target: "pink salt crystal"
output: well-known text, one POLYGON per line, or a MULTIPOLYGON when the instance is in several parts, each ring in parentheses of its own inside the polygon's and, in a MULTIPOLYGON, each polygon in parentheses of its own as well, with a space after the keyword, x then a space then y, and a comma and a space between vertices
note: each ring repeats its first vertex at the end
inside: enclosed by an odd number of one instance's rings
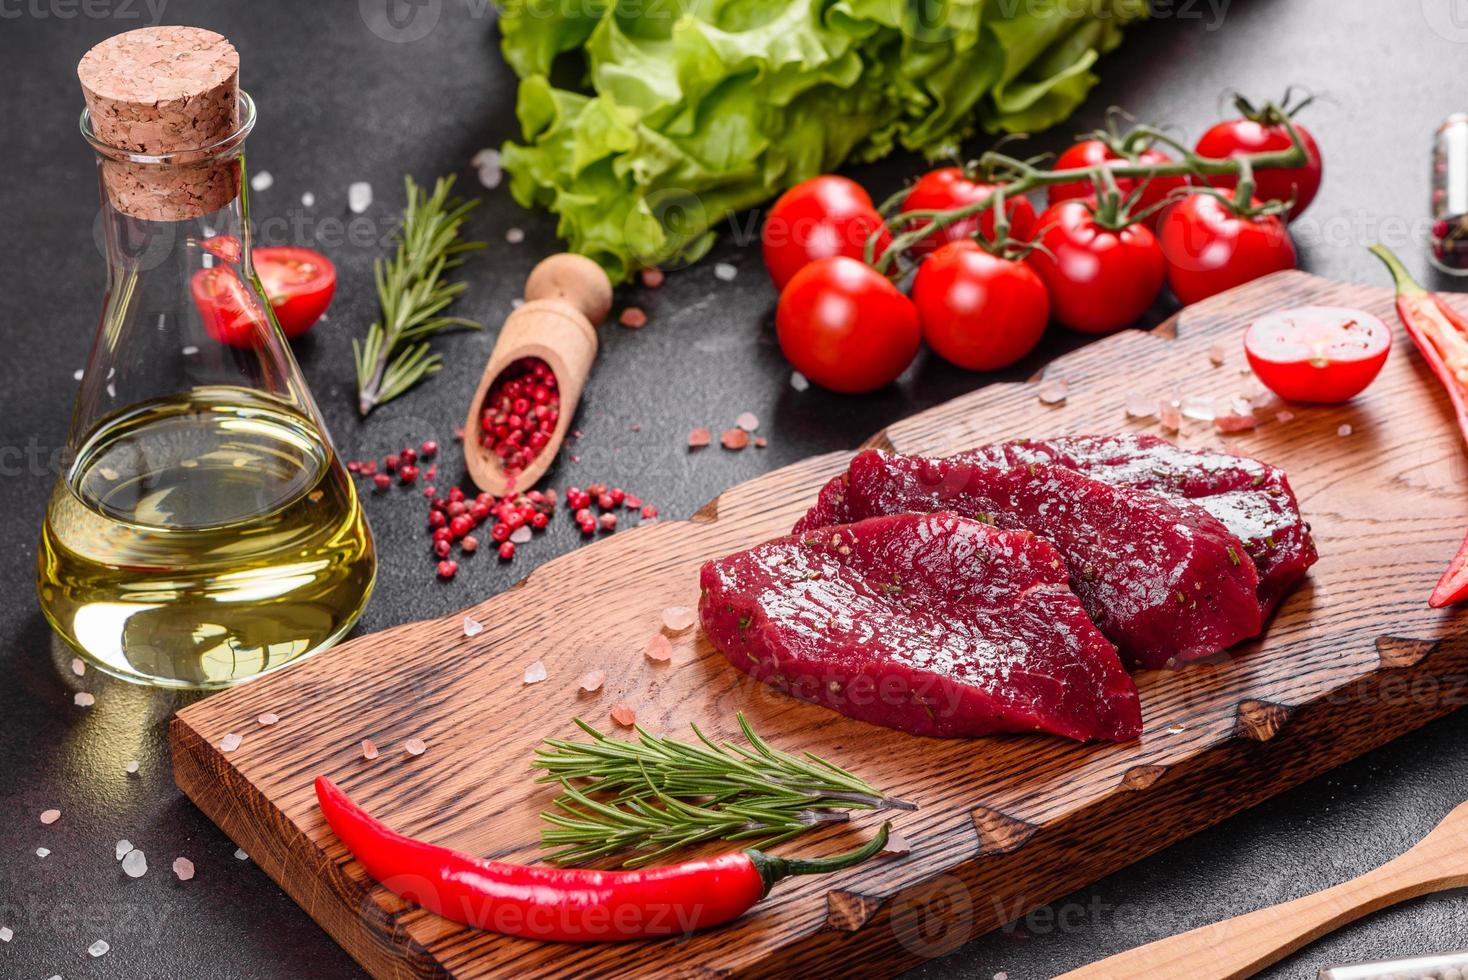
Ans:
POLYGON ((1181 426, 1182 417, 1178 408, 1170 404, 1163 404, 1160 408, 1158 417, 1162 428, 1166 431, 1174 433, 1178 432, 1181 426))
POLYGON ((748 432, 755 432, 759 427, 760 421, 754 413, 746 411, 740 414, 735 421, 736 426, 748 432))
POLYGON ((367 760, 372 760, 378 758, 379 754, 379 750, 373 741, 369 739, 363 739, 360 744, 361 753, 363 758, 367 760))
POLYGON ((463 621, 463 635, 466 637, 473 637, 483 632, 485 627, 482 623, 470 617, 466 616, 463 621))
POLYGON ((61 811, 58 809, 47 809, 40 814, 40 822, 44 825, 49 825, 54 823, 61 818, 61 811))
POLYGON ((582 692, 587 693, 594 693, 602 688, 606 676, 604 671, 598 669, 589 672, 581 677, 579 683, 579 687, 582 692))
POLYGON ((529 685, 543 682, 548 676, 546 667, 541 660, 535 660, 525 668, 523 679, 524 684, 529 685))
POLYGON ((516 544, 523 544, 529 542, 533 536, 532 528, 528 525, 522 525, 511 533, 509 540, 516 544))
POLYGON ((693 626, 696 620, 696 611, 690 607, 682 606, 672 606, 663 610, 662 619, 664 626, 672 632, 681 632, 693 626))
POLYGON ((172 869, 180 881, 187 881, 193 878, 195 873, 195 866, 190 860, 181 856, 175 859, 172 864, 172 869))
POLYGON ((1215 429, 1221 433, 1236 433, 1254 429, 1258 424, 1257 418, 1252 414, 1229 414, 1218 416, 1214 421, 1215 429))
POLYGON ((1208 356, 1212 365, 1216 367, 1222 366, 1225 360, 1225 352, 1222 344, 1213 344, 1208 351, 1208 356))
POLYGON ((260 715, 257 719, 258 724, 262 726, 270 726, 278 723, 279 719, 278 715, 274 713, 268 712, 260 715))
POLYGON ((410 738, 404 744, 404 749, 410 755, 415 756, 419 756, 423 755, 427 748, 426 744, 423 740, 416 738, 410 738))
POLYGON ((1151 418, 1157 414, 1158 404, 1157 399, 1135 392, 1125 395, 1125 411, 1127 416, 1133 418, 1151 418))
POLYGON ((624 727, 632 727, 635 723, 635 710, 628 704, 624 702, 619 702, 612 707, 610 712, 610 716, 616 723, 624 727))
POLYGON ((87 707, 93 706, 95 702, 95 698, 90 692, 77 692, 74 696, 74 703, 76 706, 87 707))
POLYGON ((1211 396, 1188 396, 1182 399, 1180 407, 1183 416, 1200 421, 1212 421, 1216 418, 1217 412, 1215 401, 1211 396))
POLYGON ((900 832, 894 829, 889 831, 888 839, 880 854, 884 856, 904 856, 909 854, 911 850, 910 844, 900 832))
POLYGON ((81 676, 85 675, 86 666, 84 661, 81 658, 77 657, 71 660, 70 668, 74 675, 81 676))
POLYGON ((1287 410, 1282 410, 1277 413, 1275 417, 1276 421, 1282 424, 1293 421, 1296 416, 1291 412, 1287 410))
POLYGON ((651 661, 660 663, 669 661, 672 656, 672 646, 667 637, 661 633, 656 633, 649 640, 645 648, 645 656, 651 661))
POLYGON ((219 744, 220 750, 227 753, 235 751, 242 744, 242 736, 235 733, 227 733, 221 740, 219 744))
POLYGON ((1063 379, 1056 379, 1042 382, 1037 391, 1037 395, 1042 404, 1053 405, 1064 403, 1068 397, 1069 391, 1068 382, 1063 379))
POLYGON ((1337 435, 1340 437, 1347 437, 1351 435, 1353 431, 1352 425, 1343 423, 1337 428, 1337 435))

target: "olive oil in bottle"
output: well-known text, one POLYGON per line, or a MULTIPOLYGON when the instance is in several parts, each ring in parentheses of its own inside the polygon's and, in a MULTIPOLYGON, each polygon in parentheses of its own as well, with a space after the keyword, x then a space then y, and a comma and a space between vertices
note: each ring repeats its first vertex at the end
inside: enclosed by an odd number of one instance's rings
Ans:
POLYGON ((372 545, 353 487, 313 421, 283 404, 246 388, 200 388, 172 399, 135 406, 97 429, 51 497, 42 539, 39 592, 43 609, 55 628, 99 668, 126 679, 167 686, 216 687, 259 675, 332 643, 355 621, 371 590, 375 567, 372 545))

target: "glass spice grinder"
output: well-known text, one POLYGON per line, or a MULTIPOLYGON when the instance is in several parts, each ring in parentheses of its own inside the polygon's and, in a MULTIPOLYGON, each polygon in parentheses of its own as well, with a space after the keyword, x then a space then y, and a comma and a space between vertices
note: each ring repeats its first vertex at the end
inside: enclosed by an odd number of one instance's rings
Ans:
POLYGON ((133 682, 168 687, 219 688, 259 676, 330 646, 352 626, 370 595, 377 568, 372 538, 350 479, 339 461, 252 266, 243 144, 255 121, 254 104, 238 87, 238 54, 225 38, 195 28, 157 27, 116 35, 88 52, 78 68, 87 103, 80 128, 98 156, 102 204, 99 224, 108 263, 108 290, 70 425, 67 467, 50 497, 38 558, 38 593, 43 612, 60 635, 101 671, 133 682))

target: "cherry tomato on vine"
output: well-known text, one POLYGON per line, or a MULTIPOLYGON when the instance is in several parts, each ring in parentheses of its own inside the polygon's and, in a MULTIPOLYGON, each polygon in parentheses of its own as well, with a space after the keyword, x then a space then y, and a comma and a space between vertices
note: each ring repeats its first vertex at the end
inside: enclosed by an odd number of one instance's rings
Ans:
POLYGON ((1139 223, 1114 231, 1099 225, 1088 201, 1072 199, 1051 206, 1037 219, 1044 230, 1028 260, 1048 289, 1053 317, 1063 325, 1083 333, 1106 334, 1134 323, 1156 300, 1164 281, 1163 256, 1151 231, 1139 223))
MULTIPOLYGON (((1101 139, 1089 139, 1078 142, 1062 153, 1056 161, 1054 169, 1078 169, 1129 161, 1101 139)), ((1188 186, 1188 177, 1179 175, 1158 177, 1143 181, 1136 178, 1116 178, 1117 189, 1125 198, 1140 183, 1144 185, 1132 210, 1138 212, 1158 204, 1173 191, 1188 186)), ((1081 199, 1094 195, 1097 190, 1089 180, 1051 185, 1048 189, 1048 200, 1051 206, 1064 200, 1081 199)), ((1156 165, 1174 162, 1173 158, 1165 152, 1153 146, 1136 153, 1135 162, 1144 165, 1156 165)), ((1159 216, 1155 213, 1147 218, 1148 225, 1155 229, 1159 216)))
POLYGON ((1245 333, 1244 344, 1248 361, 1261 383, 1285 400, 1331 404, 1345 402, 1364 390, 1378 375, 1390 352, 1391 332, 1380 319, 1369 313, 1353 308, 1313 306, 1278 311, 1255 320, 1245 333))
MULTIPOLYGON (((1272 121, 1267 112, 1259 118, 1242 117, 1218 123, 1204 133, 1195 145, 1195 152, 1203 158, 1224 159, 1241 155, 1290 149, 1291 141, 1288 131, 1280 121, 1272 121)), ((1322 181, 1323 163, 1317 144, 1310 132, 1298 123, 1294 123, 1307 157, 1306 165, 1298 168, 1262 168, 1254 171, 1255 184, 1254 197, 1264 201, 1294 201, 1285 220, 1293 220, 1306 209, 1316 196, 1322 181)), ((1232 190, 1237 185, 1237 176, 1217 175, 1204 178, 1212 186, 1232 190)))
POLYGON ((992 255, 970 239, 948 243, 921 262, 912 286, 912 298, 919 315, 923 336, 936 353, 955 365, 970 370, 996 370, 1010 366, 1031 352, 1044 334, 1049 314, 1049 299, 1040 277, 1026 263, 992 255))
POLYGON ((1209 193, 1191 193, 1165 210, 1158 237, 1165 260, 1168 283, 1180 301, 1187 305, 1273 272, 1296 268, 1296 251, 1280 217, 1273 215, 1241 217, 1226 203, 1209 193))
POLYGON ((783 352, 792 365, 814 383, 841 393, 860 393, 878 389, 894 381, 914 359, 922 338, 915 306, 888 279, 863 262, 847 256, 835 256, 816 261, 797 272, 781 294, 776 313, 777 336, 783 352))
POLYGON ((762 229, 762 252, 767 269, 776 288, 781 291, 797 272, 810 263, 832 256, 862 257, 866 241, 872 232, 881 230, 876 254, 881 255, 891 242, 891 237, 867 192, 853 181, 837 175, 823 175, 803 181, 784 193, 773 205, 762 229))
MULTIPOLYGON (((947 167, 930 171, 915 183, 901 205, 901 212, 936 210, 950 210, 987 199, 994 191, 995 185, 969 178, 961 167, 947 167)), ((975 216, 971 216, 922 238, 913 246, 912 251, 919 256, 932 253, 948 242, 969 239, 979 230, 988 242, 994 242, 996 227, 994 209, 990 208, 975 216)), ((1005 211, 1009 221, 1009 237, 1020 242, 1028 242, 1034 230, 1035 209, 1025 196, 1017 194, 1005 198, 1005 211)))
POLYGON ((253 251, 254 267, 281 328, 289 339, 305 333, 317 322, 332 300, 336 286, 336 269, 324 255, 303 247, 259 247, 253 251))
POLYGON ((232 266, 218 265, 212 268, 196 270, 191 279, 191 295, 199 311, 206 334, 214 340, 236 347, 250 347, 260 342, 268 328, 268 322, 252 290, 248 288, 232 266))

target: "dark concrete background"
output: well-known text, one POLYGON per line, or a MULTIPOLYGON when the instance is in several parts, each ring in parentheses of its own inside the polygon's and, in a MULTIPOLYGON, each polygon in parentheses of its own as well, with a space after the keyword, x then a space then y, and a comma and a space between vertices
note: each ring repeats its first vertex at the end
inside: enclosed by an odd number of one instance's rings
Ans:
MULTIPOLYGON (((0 923, 15 933, 0 949, 0 976, 287 977, 358 975, 353 962, 172 786, 164 725, 182 699, 70 673, 34 603, 32 562, 52 472, 45 460, 63 442, 78 369, 90 344, 105 272, 91 235, 97 208, 92 156, 77 133, 76 60, 100 38, 150 22, 144 0, 0 0, 0 335, 5 338, 0 509, 9 557, 0 568, 0 923), (140 881, 124 878, 111 851, 124 836, 146 851, 151 869, 140 881), (197 879, 179 884, 168 867, 180 853, 197 864, 197 879), (50 806, 64 811, 59 824, 42 828, 36 816, 50 806), (94 708, 72 706, 77 688, 96 693, 94 708), (84 952, 99 937, 113 947, 100 961, 84 952)), ((485 199, 471 226, 492 248, 472 262, 462 312, 497 325, 535 260, 557 247, 549 217, 520 210, 503 191, 481 192, 468 163, 475 151, 513 135, 513 87, 483 0, 442 0, 440 21, 419 41, 394 43, 369 30, 361 11, 382 11, 384 0, 298 2, 165 0, 163 22, 208 26, 235 40, 262 119, 248 149, 252 169, 271 171, 276 185, 252 198, 256 220, 288 219, 286 238, 308 242, 338 234, 349 182, 370 180, 378 196, 368 218, 387 222, 402 204, 401 177, 459 173, 467 191, 485 199), (505 244, 508 228, 524 228, 524 244, 505 244)), ((1108 103, 1194 136, 1226 107, 1226 89, 1272 97, 1293 82, 1322 96, 1306 114, 1327 159, 1325 189, 1296 229, 1305 269, 1345 280, 1386 281, 1362 244, 1383 236, 1421 273, 1428 141, 1438 120, 1468 103, 1461 80, 1468 28, 1451 17, 1451 0, 1237 0, 1221 9, 1177 0, 1100 65, 1104 81, 1073 124, 1034 142, 1043 150, 1098 124, 1108 103)), ((924 360, 895 388, 860 400, 792 390, 769 323, 774 298, 756 252, 727 238, 707 261, 671 276, 661 292, 625 291, 652 319, 641 333, 611 328, 581 413, 580 464, 563 463, 552 476, 557 486, 603 478, 640 494, 670 517, 685 517, 725 487, 816 452, 852 446, 880 426, 987 381, 924 360), (681 443, 691 426, 724 427, 746 409, 762 417, 769 449, 688 455, 681 443), (740 269, 733 284, 713 277, 716 259, 740 269)), ((1076 894, 1044 913, 922 967, 920 977, 1044 977, 1147 940, 1324 887, 1394 857, 1468 793, 1468 734, 1453 716, 1076 894)), ((362 424, 353 413, 349 342, 376 314, 369 269, 377 247, 331 246, 342 284, 329 318, 296 351, 344 456, 377 455, 432 435, 447 443, 494 339, 494 331, 443 339, 444 373, 362 424)), ((397 493, 367 503, 382 555, 381 581, 360 630, 449 612, 503 588, 578 540, 567 522, 525 549, 510 568, 480 556, 450 585, 435 584, 424 552, 419 502, 397 493)), ((1468 946, 1468 905, 1461 895, 1425 899, 1375 916, 1307 949, 1269 975, 1308 976, 1322 963, 1468 946)), ((856 173, 880 198, 920 168, 901 157, 856 173)), ((1046 357, 1074 342, 1058 334, 1047 340, 1046 357)))

